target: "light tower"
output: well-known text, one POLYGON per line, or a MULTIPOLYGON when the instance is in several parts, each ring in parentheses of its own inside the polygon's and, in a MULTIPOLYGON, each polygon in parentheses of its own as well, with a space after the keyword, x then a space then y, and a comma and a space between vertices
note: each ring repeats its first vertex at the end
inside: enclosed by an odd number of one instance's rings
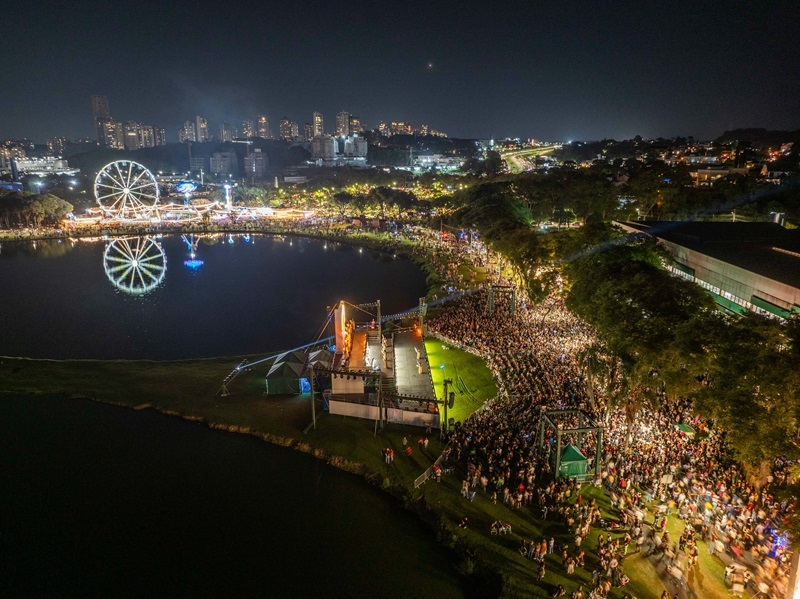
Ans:
POLYGON ((224 184, 226 203, 226 210, 230 213, 232 209, 232 189, 231 185, 226 184, 225 186, 224 184))

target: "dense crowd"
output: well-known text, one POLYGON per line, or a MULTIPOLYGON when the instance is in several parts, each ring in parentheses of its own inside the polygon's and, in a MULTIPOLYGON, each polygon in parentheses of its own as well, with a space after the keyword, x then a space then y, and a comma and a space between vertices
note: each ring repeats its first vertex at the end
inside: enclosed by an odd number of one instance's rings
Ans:
MULTIPOLYGON (((576 355, 595 340, 591 329, 568 311, 562 299, 554 296, 533 307, 520 300, 513 309, 508 301, 498 303, 490 314, 487 290, 459 300, 429 324, 431 331, 480 352, 494 374, 502 397, 466 420, 450 438, 450 454, 465 470, 464 490, 482 489, 490 499, 516 509, 528 505, 539 519, 555 513, 569 528, 575 542, 563 550, 562 568, 569 575, 577 568, 593 568, 589 597, 605 597, 610 589, 627 583, 622 567, 629 547, 637 551, 642 547, 665 563, 665 577, 680 585, 696 566, 701 541, 731 566, 727 583, 753 586, 750 590, 782 595, 786 588, 789 555, 779 527, 794 503, 776 500, 770 492, 772 484, 788 478, 787 464, 777 463, 764 486, 756 490, 732 460, 723 435, 693 415, 690 401, 670 399, 654 410, 645 405, 631 423, 622 409, 601 414, 602 401, 595 406, 586 395, 586 385, 576 355), (606 523, 594 505, 581 504, 576 483, 556 479, 551 475, 554 431, 548 427, 540 440, 539 426, 543 410, 582 409, 605 426, 595 484, 605 486, 619 517, 606 523), (581 545, 592 525, 608 529, 590 566, 581 545), (681 537, 670 540, 666 517, 674 514, 684 521, 681 537)), ((600 438, 594 434, 565 436, 569 442, 581 441, 583 454, 592 459, 600 438)), ((543 543, 532 541, 524 555, 540 562, 539 576, 544 576, 543 543)), ((565 430, 578 425, 575 414, 564 413, 555 426, 565 430)), ((585 596, 581 586, 573 596, 585 596)))

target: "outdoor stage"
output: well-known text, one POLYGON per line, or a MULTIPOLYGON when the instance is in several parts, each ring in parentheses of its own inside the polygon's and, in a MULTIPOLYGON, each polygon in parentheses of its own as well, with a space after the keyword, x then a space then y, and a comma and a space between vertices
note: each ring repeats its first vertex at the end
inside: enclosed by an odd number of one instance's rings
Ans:
POLYGON ((395 379, 397 391, 399 395, 411 396, 435 400, 435 391, 433 385, 423 339, 414 331, 406 331, 394 335, 394 349, 395 379))

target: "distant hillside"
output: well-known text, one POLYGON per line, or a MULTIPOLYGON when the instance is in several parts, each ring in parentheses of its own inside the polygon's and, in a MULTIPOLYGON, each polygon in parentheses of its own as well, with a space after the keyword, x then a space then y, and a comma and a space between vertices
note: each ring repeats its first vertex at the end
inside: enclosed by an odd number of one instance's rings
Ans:
POLYGON ((773 146, 787 142, 800 142, 800 130, 790 131, 772 131, 762 128, 741 128, 727 131, 720 136, 716 141, 721 142, 728 142, 737 140, 763 144, 773 146))

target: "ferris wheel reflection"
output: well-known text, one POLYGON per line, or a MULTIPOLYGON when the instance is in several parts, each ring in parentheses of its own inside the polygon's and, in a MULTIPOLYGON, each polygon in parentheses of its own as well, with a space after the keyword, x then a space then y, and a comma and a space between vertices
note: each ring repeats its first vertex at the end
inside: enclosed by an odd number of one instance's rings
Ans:
POLYGON ((161 244, 151 237, 120 238, 112 241, 106 247, 103 258, 103 262, 105 274, 114 287, 123 292, 132 295, 143 295, 153 290, 163 281, 166 271, 166 256, 161 244))

